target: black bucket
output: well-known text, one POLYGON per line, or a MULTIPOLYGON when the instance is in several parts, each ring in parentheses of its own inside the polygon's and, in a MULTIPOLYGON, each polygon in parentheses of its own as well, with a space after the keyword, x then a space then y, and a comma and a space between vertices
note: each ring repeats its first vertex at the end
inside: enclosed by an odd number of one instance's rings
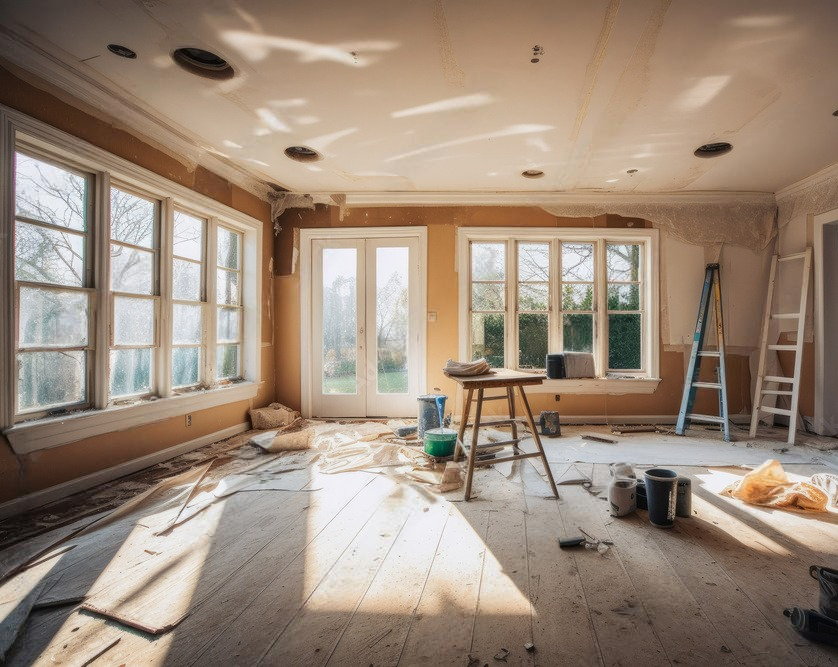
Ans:
POLYGON ((669 528, 673 526, 676 512, 678 474, 674 471, 661 468, 653 468, 644 473, 649 519, 655 527, 669 528))
POLYGON ((820 611, 825 615, 833 619, 838 620, 838 570, 812 565, 809 570, 811 576, 819 582, 820 590, 819 603, 820 611))

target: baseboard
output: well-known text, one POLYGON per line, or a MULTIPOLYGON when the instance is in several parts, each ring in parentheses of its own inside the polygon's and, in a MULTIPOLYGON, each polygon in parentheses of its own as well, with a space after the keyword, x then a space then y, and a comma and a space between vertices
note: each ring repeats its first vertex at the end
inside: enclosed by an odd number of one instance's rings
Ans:
MULTIPOLYGON (((678 415, 563 415, 560 410, 560 424, 579 425, 648 424, 677 424, 678 415)), ((737 424, 749 424, 751 419, 750 414, 739 414, 729 416, 730 421, 737 424)), ((509 415, 485 415, 485 419, 496 418, 504 418, 509 415)), ((534 417, 537 425, 539 415, 535 413, 534 417)), ((457 415, 455 421, 459 422, 461 415, 457 415)))
POLYGON ((250 429, 250 424, 245 422, 180 444, 145 456, 125 462, 116 466, 74 479, 0 504, 0 520, 41 506, 103 483, 111 481, 207 445, 236 435, 250 429))

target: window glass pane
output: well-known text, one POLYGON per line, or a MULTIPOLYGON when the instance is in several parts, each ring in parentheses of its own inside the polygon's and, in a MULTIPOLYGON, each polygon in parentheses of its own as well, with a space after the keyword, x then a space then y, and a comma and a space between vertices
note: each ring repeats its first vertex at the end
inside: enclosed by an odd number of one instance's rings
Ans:
POLYGON ((85 254, 83 235, 60 231, 21 222, 17 222, 15 240, 15 276, 17 280, 49 283, 70 286, 82 286, 84 282, 85 254))
POLYGON ((113 187, 111 187, 111 239, 118 241, 151 249, 154 245, 155 211, 156 207, 155 203, 113 187))
POLYGON ((546 360, 546 355, 548 351, 548 325, 549 317, 546 313, 542 314, 530 313, 523 313, 518 315, 519 352, 518 367, 540 369, 545 368, 546 360))
POLYGON ((173 245, 173 255, 198 261, 203 260, 203 242, 204 224, 203 220, 179 211, 175 211, 174 216, 173 245))
POLYGON ((472 359, 484 357, 492 367, 501 368, 505 366, 504 352, 505 326, 505 315, 501 313, 486 314, 482 313, 472 313, 472 359))
POLYGON ((219 227, 217 233, 217 262, 218 266, 234 269, 239 269, 239 257, 240 235, 222 227, 219 227))
POLYGON ((325 248, 322 255, 322 282, 323 286, 322 305, 323 321, 322 364, 323 368, 322 391, 328 394, 356 394, 356 338, 357 324, 356 273, 357 257, 355 248, 325 248))
POLYGON ((505 283, 473 283, 472 288, 472 310, 478 311, 501 310, 505 309, 505 283))
POLYGON ((641 244, 607 244, 606 249, 607 279, 611 281, 621 281, 628 282, 641 280, 641 244))
POLYGON ((48 352, 22 352, 17 355, 19 367, 18 392, 18 409, 22 411, 27 410, 53 408, 86 401, 86 351, 50 351, 48 352))
POLYGON ((174 344, 200 344, 202 341, 202 307, 198 305, 192 306, 193 305, 173 304, 173 323, 172 328, 174 344))
POLYGON ((502 243, 472 243, 471 248, 471 262, 472 280, 505 280, 505 254, 506 244, 502 243))
POLYGON ((641 314, 609 314, 608 320, 609 324, 609 344, 608 365, 610 369, 631 369, 638 370, 642 368, 641 347, 641 314))
POLYGON ((52 346, 75 347, 87 346, 88 337, 88 295, 84 293, 25 287, 21 286, 19 308, 19 347, 48 347, 52 346))
POLYGON ((220 341, 238 341, 240 336, 239 319, 240 321, 240 310, 237 308, 219 308, 217 319, 217 339, 220 341))
POLYGON ((111 250, 111 287, 112 291, 140 294, 153 294, 153 253, 118 245, 112 243, 111 250))
POLYGON ((548 282, 549 278, 549 255, 550 245, 546 243, 518 243, 518 281, 548 282))
POLYGON ((239 376, 239 345, 219 345, 217 348, 217 378, 222 379, 235 378, 239 376))
POLYGON ((235 305, 239 305, 238 275, 240 275, 236 272, 223 269, 217 269, 217 283, 216 285, 217 299, 218 304, 235 305))
POLYGON ((15 153, 15 215, 50 223, 58 226, 82 231, 86 229, 87 207, 87 178, 20 153, 15 153))
POLYGON ((149 393, 151 388, 152 349, 149 348, 110 350, 110 397, 116 397, 134 394, 149 393))
POLYGON ((194 385, 199 383, 200 352, 200 348, 196 347, 179 347, 172 350, 172 383, 174 387, 182 387, 194 385))
POLYGON ((564 314, 562 319, 563 331, 563 347, 564 351, 585 352, 593 352, 593 315, 587 314, 564 314))
POLYGON ((593 244, 589 243, 562 243, 562 281, 575 281, 586 282, 594 280, 594 255, 593 244))
POLYGON ((593 310, 593 284, 564 284, 562 287, 562 310, 576 310, 589 311, 593 310))
POLYGON ((518 310, 547 310, 549 303, 549 286, 547 283, 541 284, 526 283, 519 284, 518 293, 518 310))
POLYGON ((141 299, 117 297, 114 300, 114 313, 113 318, 114 326, 113 339, 114 345, 154 345, 154 302, 150 299, 141 299))
POLYGON ((398 394, 407 393, 408 383, 408 316, 410 307, 408 285, 409 251, 407 247, 381 247, 376 249, 376 330, 377 392, 384 394, 398 394))
POLYGON ((173 297, 179 300, 200 301, 201 293, 201 264, 189 261, 180 260, 175 258, 173 261, 173 297))
POLYGON ((640 288, 639 284, 612 284, 608 286, 608 310, 640 310, 640 288))

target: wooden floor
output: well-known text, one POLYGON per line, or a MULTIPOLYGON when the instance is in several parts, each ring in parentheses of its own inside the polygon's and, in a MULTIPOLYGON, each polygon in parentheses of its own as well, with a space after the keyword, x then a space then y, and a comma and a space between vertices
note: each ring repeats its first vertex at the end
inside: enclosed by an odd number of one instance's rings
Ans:
MULTIPOLYGON (((549 489, 530 460, 477 472, 474 483, 475 501, 460 503, 461 491, 442 497, 397 478, 366 472, 323 475, 308 467, 285 475, 300 491, 237 492, 166 535, 152 539, 140 521, 129 533, 114 533, 83 554, 68 553, 41 566, 47 576, 81 594, 96 589, 104 571, 124 568, 123 576, 108 579, 114 599, 137 604, 152 616, 183 606, 189 614, 170 631, 155 638, 71 605, 34 610, 8 657, 8 665, 80 664, 108 646, 95 665, 446 665, 838 665, 838 650, 810 643, 792 631, 782 613, 785 606, 817 606, 817 583, 807 574, 810 563, 838 567, 838 523, 834 514, 815 516, 750 507, 710 490, 717 472, 702 468, 676 468, 693 479, 693 516, 667 531, 650 526, 643 511, 626 518, 610 518, 604 499, 577 485, 560 486, 561 500, 546 497, 549 489), (614 544, 603 554, 583 548, 559 550, 556 538, 581 531, 614 544), (154 570, 136 568, 156 558, 161 565, 154 570), (151 570, 155 577, 145 580, 135 574, 151 570), (88 576, 73 574, 84 563, 88 576)), ((609 472, 604 464, 577 464, 577 468, 593 476, 595 487, 605 485, 609 472)), ((805 475, 830 470, 801 465, 787 468, 805 475)))

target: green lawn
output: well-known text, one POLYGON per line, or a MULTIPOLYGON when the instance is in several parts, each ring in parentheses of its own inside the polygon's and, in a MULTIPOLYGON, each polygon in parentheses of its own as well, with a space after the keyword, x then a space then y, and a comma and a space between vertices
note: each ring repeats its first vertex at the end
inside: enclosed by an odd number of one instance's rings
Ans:
MULTIPOLYGON (((378 389, 379 393, 407 393, 408 387, 408 378, 407 371, 402 370, 400 371, 380 371, 378 375, 378 389)), ((323 386, 324 394, 354 394, 356 390, 355 376, 352 374, 324 378, 323 386)))

